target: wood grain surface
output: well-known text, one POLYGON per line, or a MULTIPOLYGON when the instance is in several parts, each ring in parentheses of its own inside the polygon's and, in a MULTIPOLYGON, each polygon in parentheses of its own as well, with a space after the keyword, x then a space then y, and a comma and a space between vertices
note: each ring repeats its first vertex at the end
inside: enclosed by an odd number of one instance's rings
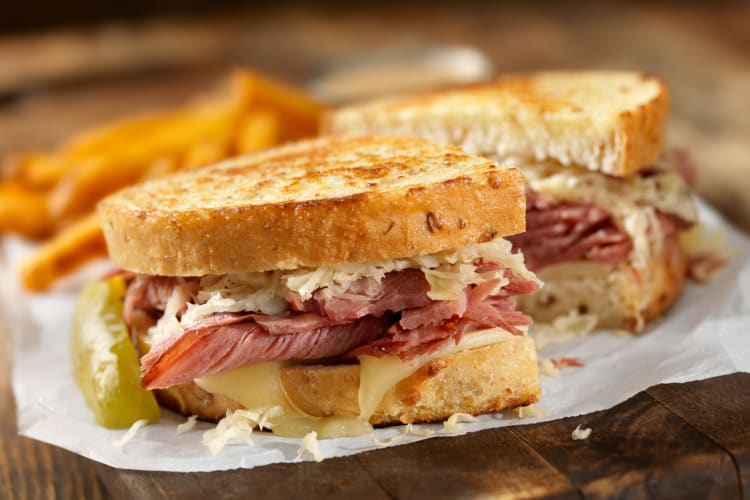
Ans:
MULTIPOLYGON (((581 417, 562 419, 547 424, 518 427, 513 430, 571 480, 586 498, 607 498, 621 494, 632 497, 685 498, 700 494, 701 498, 729 499, 739 497, 736 472, 731 455, 688 423, 645 393, 640 394, 610 410, 595 413, 581 417), (583 427, 593 429, 591 437, 584 442, 560 439, 579 424, 583 427)), ((720 412, 721 404, 715 409, 720 412)), ((683 389, 689 391, 689 385, 683 389)))
MULTIPOLYGON (((492 6, 372 9, 316 11, 302 6, 191 20, 171 21, 166 19, 134 25, 102 26, 80 31, 18 36, 0 40, 0 156, 14 151, 49 148, 77 130, 129 112, 167 107, 217 83, 231 65, 245 64, 303 84, 331 62, 379 49, 458 44, 474 45, 489 54, 499 72, 566 67, 636 67, 663 75, 671 85, 674 99, 669 143, 688 146, 700 166, 698 191, 743 229, 750 230, 750 29, 750 2, 681 6, 606 3, 533 6, 529 7, 492 6)), ((234 498, 238 496, 272 498, 583 498, 750 498, 750 374, 735 374, 693 383, 656 386, 609 410, 543 424, 485 431, 455 438, 437 438, 414 444, 313 463, 273 465, 257 469, 205 474, 154 473, 114 470, 54 447, 18 437, 10 385, 10 326, 0 320, 0 416, 5 423, 0 430, 0 498, 234 498), (588 441, 572 441, 569 433, 579 424, 594 429, 588 441)))
POLYGON ((95 466, 107 490, 116 497, 151 498, 234 498, 248 496, 279 499, 297 496, 316 499, 339 498, 423 498, 444 499, 495 496, 499 498, 704 498, 724 499, 741 498, 748 493, 741 483, 747 481, 747 469, 742 466, 748 452, 747 428, 735 427, 747 423, 750 406, 750 374, 735 374, 686 384, 672 384, 656 386, 608 410, 541 424, 489 430, 451 438, 437 438, 408 445, 327 460, 321 463, 279 464, 254 469, 211 473, 158 473, 116 470, 102 465, 95 466), (688 398, 691 414, 713 417, 714 436, 696 426, 701 416, 683 417, 667 405, 678 406, 688 398), (585 441, 572 441, 570 433, 578 425, 592 429, 592 435, 585 441), (723 445, 713 437, 738 433, 733 447, 723 445), (729 388, 730 398, 716 398, 722 387, 729 388), (734 414, 732 419, 724 419, 725 414, 734 414), (650 395, 659 393, 661 401, 650 395))

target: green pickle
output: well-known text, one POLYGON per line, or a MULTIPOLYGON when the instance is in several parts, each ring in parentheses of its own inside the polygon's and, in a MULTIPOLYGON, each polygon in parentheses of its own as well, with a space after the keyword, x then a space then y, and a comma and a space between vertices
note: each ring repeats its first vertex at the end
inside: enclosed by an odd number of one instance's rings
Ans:
POLYGON ((83 290, 78 300, 73 325, 71 346, 74 374, 78 385, 99 425, 109 428, 127 428, 140 419, 154 421, 159 418, 159 407, 153 394, 140 386, 140 371, 138 358, 122 316, 124 295, 126 290, 125 281, 119 276, 108 280, 90 283, 83 290))

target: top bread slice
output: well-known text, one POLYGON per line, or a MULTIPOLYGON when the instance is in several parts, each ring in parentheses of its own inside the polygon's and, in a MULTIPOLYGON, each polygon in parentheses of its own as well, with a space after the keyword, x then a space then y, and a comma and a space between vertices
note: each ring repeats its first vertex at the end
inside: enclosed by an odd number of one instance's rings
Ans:
POLYGON ((455 146, 434 144, 417 138, 326 137, 295 143, 122 190, 99 203, 98 212, 112 261, 123 269, 141 273, 171 276, 193 276, 315 267, 327 264, 368 262, 435 253, 525 231, 524 180, 516 168, 501 168, 489 160, 468 155, 455 146))
POLYGON ((614 176, 627 176, 658 159, 664 139, 669 102, 668 89, 661 79, 640 73, 623 71, 560 71, 505 76, 491 83, 419 96, 357 104, 333 111, 324 117, 323 128, 328 133, 404 135, 426 138, 438 142, 458 145, 468 152, 519 165, 542 160, 553 160, 565 165, 574 165, 614 176))

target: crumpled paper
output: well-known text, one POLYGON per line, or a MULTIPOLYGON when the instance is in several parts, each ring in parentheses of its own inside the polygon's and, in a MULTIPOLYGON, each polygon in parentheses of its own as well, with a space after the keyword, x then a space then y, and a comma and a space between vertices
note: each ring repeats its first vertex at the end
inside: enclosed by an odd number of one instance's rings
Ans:
MULTIPOLYGON (((5 251, 0 278, 4 308, 2 315, 13 333, 14 345, 13 389, 16 400, 19 432, 23 435, 59 446, 102 463, 119 468, 159 471, 207 471, 247 468, 278 462, 296 462, 301 440, 277 437, 266 433, 253 433, 254 445, 240 444, 230 445, 214 457, 202 443, 202 434, 213 425, 199 422, 193 431, 178 435, 176 429, 185 419, 164 409, 159 422, 142 428, 131 441, 121 447, 113 445, 126 431, 106 430, 96 424, 73 380, 69 358, 69 332, 75 301, 75 289, 86 275, 94 275, 106 268, 106 262, 96 263, 49 294, 35 295, 22 292, 14 270, 18 260, 32 248, 18 239, 6 238, 3 245, 5 251)), ((557 377, 542 377, 543 396, 537 407, 546 411, 546 416, 519 418, 517 411, 481 416, 477 422, 463 425, 461 433, 503 426, 534 423, 606 409, 653 385, 668 382, 686 382, 750 369, 750 241, 727 225, 712 210, 701 204, 701 215, 706 224, 726 234, 730 263, 707 285, 688 284, 681 299, 663 319, 639 336, 626 336, 612 331, 572 338, 542 348, 541 355, 548 358, 578 357, 586 364, 582 368, 563 368, 557 377)), ((405 431, 403 425, 376 430, 372 435, 319 441, 323 457, 342 456, 378 448, 373 439, 384 441, 405 431)), ((440 424, 414 426, 435 431, 435 437, 452 435, 440 424)), ((398 445, 414 442, 426 437, 409 434, 399 440, 398 445)), ((311 455, 305 454, 302 460, 312 460, 311 455)))

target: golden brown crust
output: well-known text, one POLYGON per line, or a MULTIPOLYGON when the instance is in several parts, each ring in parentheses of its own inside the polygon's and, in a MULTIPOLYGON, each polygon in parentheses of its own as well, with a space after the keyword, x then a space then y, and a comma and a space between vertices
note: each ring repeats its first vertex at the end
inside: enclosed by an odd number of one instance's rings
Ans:
POLYGON ((554 71, 528 74, 506 75, 491 83, 422 95, 357 104, 329 112, 322 120, 323 130, 330 133, 364 133, 410 135, 458 145, 468 152, 506 159, 511 157, 515 162, 554 160, 566 165, 574 165, 616 176, 627 176, 658 159, 664 139, 669 101, 668 87, 661 79, 643 73, 623 71, 554 71))
POLYGON ((632 268, 622 272, 620 280, 620 289, 625 311, 629 311, 624 318, 624 328, 634 333, 640 331, 650 322, 659 317, 671 307, 679 296, 683 288, 687 272, 687 258, 679 244, 678 233, 674 232, 666 236, 663 245, 663 250, 653 258, 645 272, 650 275, 650 282, 646 285, 639 274, 632 268), (644 296, 648 297, 646 304, 641 306, 644 296))
POLYGON ((639 105, 633 109, 620 112, 617 119, 616 133, 618 137, 617 142, 623 144, 619 162, 612 174, 624 177, 632 174, 656 161, 661 153, 665 139, 670 97, 668 87, 662 79, 648 75, 642 75, 643 81, 647 80, 658 86, 658 91, 649 101, 639 105))
POLYGON ((158 402, 162 405, 186 416, 197 415, 201 420, 217 421, 224 417, 228 409, 236 410, 242 408, 240 404, 224 396, 209 393, 193 382, 164 389, 158 389, 154 391, 158 402))
POLYGON ((368 262, 438 252, 524 231, 524 181, 518 169, 496 167, 492 161, 467 155, 455 147, 437 145, 413 138, 354 138, 322 138, 231 161, 123 191, 104 200, 97 208, 113 263, 128 270, 150 274, 184 276, 310 267, 343 262, 368 262))
MULTIPOLYGON (((537 402, 540 392, 536 353, 533 340, 528 337, 511 337, 499 343, 473 349, 433 360, 385 394, 370 421, 374 426, 398 423, 441 421, 458 411, 475 415, 503 410, 537 402)), ((296 406, 312 416, 358 416, 359 364, 329 366, 317 365, 300 365, 287 367, 282 370, 281 379, 287 395, 296 406)), ((210 394, 192 382, 156 392, 160 403, 186 415, 197 415, 203 419, 215 421, 224 416, 227 408, 235 409, 242 407, 229 398, 210 394)))

